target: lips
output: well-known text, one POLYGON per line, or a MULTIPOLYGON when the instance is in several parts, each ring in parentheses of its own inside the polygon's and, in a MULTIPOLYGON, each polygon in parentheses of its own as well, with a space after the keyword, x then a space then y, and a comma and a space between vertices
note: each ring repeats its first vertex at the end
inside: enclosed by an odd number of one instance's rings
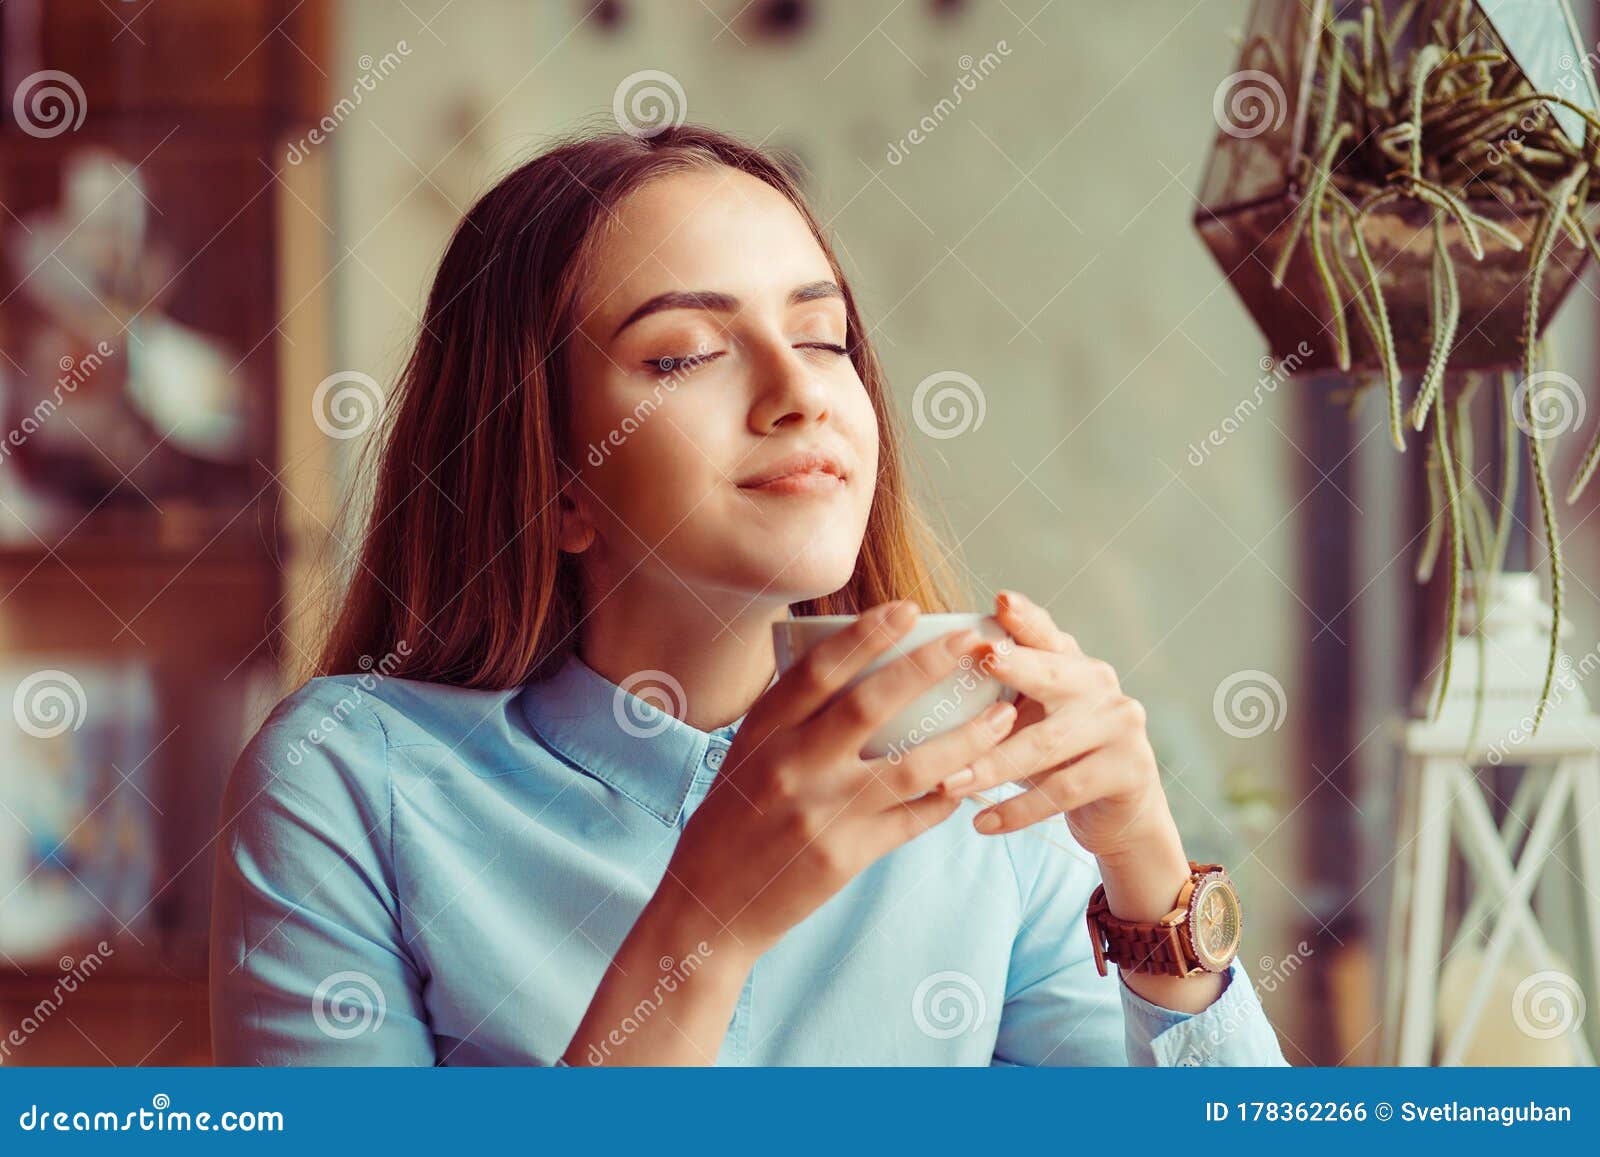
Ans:
POLYGON ((748 476, 737 484, 740 488, 776 491, 787 491, 833 489, 843 484, 846 478, 842 465, 836 457, 820 451, 805 451, 791 454, 748 476))

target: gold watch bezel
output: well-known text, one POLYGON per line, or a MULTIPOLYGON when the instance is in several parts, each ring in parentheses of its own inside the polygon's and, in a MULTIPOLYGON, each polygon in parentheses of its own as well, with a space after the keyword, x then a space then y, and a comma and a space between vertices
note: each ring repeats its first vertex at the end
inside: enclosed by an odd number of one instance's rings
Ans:
POLYGON ((1238 892, 1227 872, 1219 865, 1193 865, 1196 875, 1183 915, 1183 931, 1189 956, 1201 970, 1214 973, 1225 972, 1236 958, 1242 941, 1243 911, 1238 892), (1233 936, 1225 951, 1219 954, 1208 951, 1201 921, 1201 908, 1213 894, 1223 896, 1233 912, 1233 936))

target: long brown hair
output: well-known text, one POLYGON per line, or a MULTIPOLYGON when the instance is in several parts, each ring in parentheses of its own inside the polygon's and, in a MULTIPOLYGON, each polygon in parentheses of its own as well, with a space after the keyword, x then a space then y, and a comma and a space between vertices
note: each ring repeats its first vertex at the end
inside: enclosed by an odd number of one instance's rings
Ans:
POLYGON ((854 574, 837 592, 795 605, 796 613, 852 613, 890 598, 914 597, 925 610, 949 610, 956 587, 943 560, 934 566, 934 540, 913 504, 886 381, 836 257, 796 182, 773 157, 724 133, 687 123, 644 138, 614 131, 571 138, 516 168, 475 204, 456 228, 433 282, 419 336, 384 415, 371 507, 353 573, 314 674, 353 673, 380 663, 386 674, 476 688, 506 689, 546 675, 572 647, 583 615, 577 558, 558 549, 560 457, 571 381, 565 352, 586 263, 617 203, 645 182, 689 168, 723 164, 760 179, 784 194, 808 223, 843 290, 852 360, 879 419, 880 452, 876 490, 854 574))

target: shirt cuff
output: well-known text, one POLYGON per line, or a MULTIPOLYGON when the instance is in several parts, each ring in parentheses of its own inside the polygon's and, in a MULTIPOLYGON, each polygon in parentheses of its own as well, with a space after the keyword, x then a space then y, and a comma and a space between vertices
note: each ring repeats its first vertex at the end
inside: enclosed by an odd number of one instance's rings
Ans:
POLYGON ((1281 1066, 1286 1064, 1272 1027, 1246 973, 1236 957, 1224 974, 1224 990, 1212 1004, 1199 1013, 1187 1013, 1151 1003, 1119 979, 1125 1019, 1126 1046, 1129 1064, 1149 1066, 1281 1066))

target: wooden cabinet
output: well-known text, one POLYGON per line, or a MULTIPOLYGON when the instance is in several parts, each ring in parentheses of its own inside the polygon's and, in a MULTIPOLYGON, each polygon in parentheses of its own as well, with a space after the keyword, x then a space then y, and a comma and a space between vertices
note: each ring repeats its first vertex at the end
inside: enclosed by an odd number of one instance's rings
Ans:
MULTIPOLYGON (((283 146, 321 113, 327 62, 327 11, 319 0, 132 0, 9 0, 0 9, 0 266, 0 369, 10 398, 1 433, 53 423, 63 436, 93 387, 115 415, 115 394, 153 383, 171 395, 133 415, 150 453, 119 458, 91 422, 81 431, 82 475, 39 440, 0 457, 0 480, 48 496, 50 517, 37 517, 11 487, 0 551, 0 662, 27 665, 35 655, 62 669, 126 659, 144 665, 153 691, 153 743, 142 781, 151 821, 151 893, 132 919, 118 911, 97 931, 117 946, 114 966, 79 985, 59 1010, 0 1058, 7 1064, 205 1062, 205 943, 218 802, 225 776, 262 708, 263 687, 301 650, 283 631, 300 591, 286 576, 307 571, 292 524, 307 521, 288 485, 323 464, 289 452, 279 431, 305 431, 283 408, 309 397, 326 329, 313 296, 326 271, 318 242, 305 242, 308 219, 319 218, 321 162, 287 171, 283 146), (189 383, 169 377, 203 361, 155 360, 152 324, 158 320, 235 386, 231 458, 197 452, 182 404, 189 383), (36 342, 54 325, 78 343, 110 339, 122 359, 41 418, 35 399, 50 393, 53 358, 40 359, 36 342), (81 252, 109 204, 141 211, 151 267, 86 278, 74 261, 122 258, 81 252), (67 122, 23 123, 31 108, 18 90, 54 79, 65 96, 67 122), (86 157, 110 159, 100 203, 71 183, 86 157), (40 282, 48 276, 79 301, 61 313, 40 282), (76 194, 88 224, 60 213, 76 194), (297 327, 310 335, 297 349, 289 334, 297 327)), ((39 960, 8 958, 0 942, 0 1042, 57 985, 59 961, 78 951, 69 944, 39 960)), ((0 703, 0 728, 13 723, 0 703)), ((18 882, 0 879, 0 897, 18 882)))

